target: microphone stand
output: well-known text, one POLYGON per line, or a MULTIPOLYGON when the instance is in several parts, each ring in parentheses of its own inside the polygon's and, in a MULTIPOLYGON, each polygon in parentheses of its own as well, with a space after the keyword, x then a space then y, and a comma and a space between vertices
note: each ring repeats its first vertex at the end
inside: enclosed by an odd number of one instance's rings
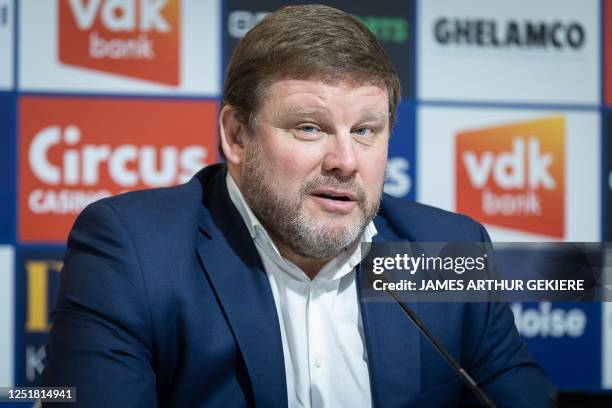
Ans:
POLYGON ((457 373, 485 407, 490 408, 496 408, 494 403, 467 372, 453 357, 435 337, 414 311, 401 301, 393 291, 385 290, 385 291, 402 309, 421 332, 443 357, 446 361, 453 369, 457 373))

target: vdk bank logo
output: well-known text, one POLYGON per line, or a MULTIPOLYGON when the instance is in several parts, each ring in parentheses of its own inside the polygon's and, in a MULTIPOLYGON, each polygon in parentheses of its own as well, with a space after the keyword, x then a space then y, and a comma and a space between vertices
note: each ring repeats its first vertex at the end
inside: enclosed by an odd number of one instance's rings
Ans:
POLYGON ((456 205, 457 211, 468 214, 487 224, 539 234, 561 239, 564 235, 565 185, 564 155, 565 149, 565 121, 563 117, 552 117, 496 127, 461 132, 456 135, 456 205))
POLYGON ((175 86, 179 85, 180 59, 180 0, 59 0, 59 59, 64 64, 96 70, 175 86))

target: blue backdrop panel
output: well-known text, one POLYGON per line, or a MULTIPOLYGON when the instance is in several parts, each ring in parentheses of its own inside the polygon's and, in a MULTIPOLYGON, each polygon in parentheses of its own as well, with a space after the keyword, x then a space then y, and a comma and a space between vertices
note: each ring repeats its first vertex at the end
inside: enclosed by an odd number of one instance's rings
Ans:
POLYGON ((602 181, 604 205, 604 217, 605 223, 604 227, 605 233, 605 241, 609 242, 612 241, 612 112, 607 111, 604 115, 603 119, 604 129, 602 141, 603 150, 605 153, 602 181))
POLYGON ((391 195, 412 200, 415 200, 416 180, 415 174, 416 165, 415 161, 416 157, 416 147, 415 120, 416 112, 414 104, 404 100, 399 107, 397 117, 397 123, 389 142, 389 150, 385 184, 385 192, 391 195))
POLYGON ((541 302, 539 303, 516 303, 512 304, 516 324, 529 349, 533 356, 542 366, 555 386, 561 389, 601 389, 602 312, 601 303, 557 303, 541 302))
POLYGON ((15 232, 15 216, 16 212, 15 208, 16 168, 16 142, 15 138, 16 104, 14 94, 0 93, 0 243, 10 243, 14 242, 15 232))

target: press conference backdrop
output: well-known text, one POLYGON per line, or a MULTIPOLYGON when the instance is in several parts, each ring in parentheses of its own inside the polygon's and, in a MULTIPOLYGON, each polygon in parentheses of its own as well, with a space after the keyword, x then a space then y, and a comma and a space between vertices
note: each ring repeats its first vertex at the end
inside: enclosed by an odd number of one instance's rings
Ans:
MULTIPOLYGON (((289 2, 254 0, 54 0, 0 0, 0 334, 0 385, 40 385, 46 342, 67 233, 78 212, 92 200, 134 189, 172 185, 188 180, 200 167, 216 162, 216 118, 224 68, 237 41, 264 15, 289 2)), ((495 241, 609 241, 612 230, 611 204, 612 134, 612 0, 401 0, 323 1, 355 15, 375 33, 397 68, 404 89, 397 126, 391 139, 385 190, 389 194, 465 213, 484 223, 495 241)), ((568 390, 601 391, 612 388, 612 308, 606 304, 512 303, 518 329, 557 387, 568 390)))

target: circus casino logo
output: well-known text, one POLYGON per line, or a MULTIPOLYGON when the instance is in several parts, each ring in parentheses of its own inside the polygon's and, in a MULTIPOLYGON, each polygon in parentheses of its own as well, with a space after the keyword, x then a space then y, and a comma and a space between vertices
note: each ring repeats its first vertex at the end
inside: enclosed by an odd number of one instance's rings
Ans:
POLYGON ((44 368, 45 352, 45 346, 51 325, 51 318, 57 292, 59 288, 59 273, 62 266, 63 250, 37 250, 23 249, 20 255, 20 264, 18 274, 20 292, 18 297, 17 328, 22 334, 16 348, 17 357, 16 376, 16 383, 21 385, 34 386, 41 385, 41 375, 44 368))
POLYGON ((562 239, 565 232, 564 218, 565 208, 565 170, 564 166, 565 138, 565 119, 561 117, 551 117, 543 119, 509 124, 502 126, 459 132, 456 137, 456 210, 487 224, 562 239))
POLYGON ((215 121, 216 103, 212 101, 74 98, 22 97, 19 102, 19 194, 18 200, 19 212, 18 237, 21 242, 64 242, 77 214, 91 202, 107 196, 135 189, 170 186, 188 181, 196 172, 211 161, 215 161, 215 121))
POLYGON ((59 60, 66 65, 81 67, 178 87, 180 67, 180 0, 127 0, 123 1, 111 0, 60 0, 58 4, 59 10, 59 60))

